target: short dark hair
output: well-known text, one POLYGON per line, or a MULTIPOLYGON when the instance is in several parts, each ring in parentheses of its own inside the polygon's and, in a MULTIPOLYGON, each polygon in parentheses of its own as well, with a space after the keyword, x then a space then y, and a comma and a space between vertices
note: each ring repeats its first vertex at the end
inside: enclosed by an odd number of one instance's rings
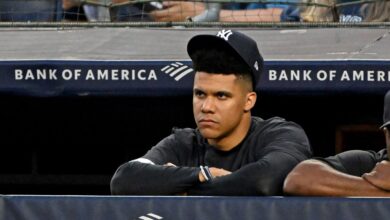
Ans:
POLYGON ((253 90, 253 81, 252 77, 251 70, 242 58, 233 51, 230 51, 217 46, 209 49, 200 49, 194 52, 192 56, 193 65, 194 71, 200 71, 210 73, 214 73, 225 74, 227 75, 232 74, 249 82, 252 86, 251 90, 253 90))

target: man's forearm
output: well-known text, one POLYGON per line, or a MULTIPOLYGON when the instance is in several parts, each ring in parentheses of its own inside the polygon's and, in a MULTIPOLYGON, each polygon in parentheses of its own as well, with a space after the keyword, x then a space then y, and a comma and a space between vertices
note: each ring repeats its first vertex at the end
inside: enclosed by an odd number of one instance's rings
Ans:
POLYGON ((283 10, 280 8, 273 8, 271 9, 262 9, 240 10, 221 10, 220 15, 220 21, 225 22, 280 22, 280 17, 283 10))
POLYGON ((249 196, 260 195, 267 196, 282 195, 283 182, 286 176, 299 161, 294 157, 287 153, 283 152, 273 152, 258 161, 247 165, 229 175, 228 175, 213 179, 212 181, 200 184, 193 187, 188 191, 188 194, 193 195, 220 195, 243 196, 249 196))
POLYGON ((285 193, 292 195, 319 196, 390 196, 390 192, 379 189, 363 179, 363 178, 345 174, 334 169, 325 163, 315 160, 309 160, 300 164, 296 167, 293 170, 287 177, 285 181, 284 188, 285 193))
POLYGON ((128 162, 119 167, 117 171, 114 175, 111 181, 111 193, 115 195, 172 195, 185 192, 191 187, 199 183, 199 168, 165 166, 148 164, 137 162, 128 162))
POLYGON ((278 161, 263 161, 250 164, 228 175, 216 178, 208 182, 203 183, 193 186, 188 192, 189 195, 215 195, 238 196, 247 196, 262 195, 266 196, 271 195, 282 195, 282 190, 283 180, 287 174, 297 162, 291 160, 280 158, 284 162, 283 166, 274 166, 278 161))

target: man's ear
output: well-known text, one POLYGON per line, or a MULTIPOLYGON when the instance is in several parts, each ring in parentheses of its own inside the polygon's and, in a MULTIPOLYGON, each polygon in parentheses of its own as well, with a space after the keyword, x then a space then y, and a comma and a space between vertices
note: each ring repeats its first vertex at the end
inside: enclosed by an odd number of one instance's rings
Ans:
POLYGON ((390 131, 386 128, 388 127, 384 127, 383 129, 385 137, 387 150, 387 154, 389 155, 390 149, 390 131))
POLYGON ((257 96, 256 92, 249 92, 248 94, 247 92, 246 98, 246 102, 244 107, 244 111, 247 112, 251 110, 254 106, 256 102, 257 98, 257 96))
POLYGON ((388 127, 385 127, 381 130, 383 130, 386 140, 389 138, 390 138, 390 131, 386 128, 388 127))

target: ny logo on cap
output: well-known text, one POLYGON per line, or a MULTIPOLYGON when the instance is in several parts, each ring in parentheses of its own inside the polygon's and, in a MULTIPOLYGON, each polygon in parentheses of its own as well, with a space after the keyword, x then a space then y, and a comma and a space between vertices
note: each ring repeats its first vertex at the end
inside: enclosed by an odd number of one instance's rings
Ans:
POLYGON ((231 30, 222 30, 218 32, 217 36, 222 38, 226 40, 227 42, 229 38, 233 33, 231 30))

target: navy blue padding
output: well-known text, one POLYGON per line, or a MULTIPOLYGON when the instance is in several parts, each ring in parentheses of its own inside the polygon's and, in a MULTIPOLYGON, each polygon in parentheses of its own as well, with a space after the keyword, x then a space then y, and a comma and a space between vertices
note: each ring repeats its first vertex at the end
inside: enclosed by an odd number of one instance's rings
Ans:
MULTIPOLYGON (((60 96, 168 96, 191 95, 194 74, 190 60, 166 61, 128 61, 52 60, 33 60, 19 61, 0 61, 0 93, 7 93, 31 96, 41 96, 45 97, 60 96)), ((266 61, 264 72, 256 89, 262 92, 290 94, 312 95, 314 93, 324 94, 345 92, 367 94, 384 94, 390 87, 390 61, 384 60, 347 60, 339 61, 280 60, 276 61, 266 61)))
POLYGON ((21 219, 37 220, 46 219, 66 219, 79 220, 92 219, 96 220, 117 219, 140 219, 139 217, 144 216, 154 219, 159 219, 151 216, 159 216, 164 219, 213 220, 217 219, 232 220, 242 219, 251 220, 265 219, 280 220, 290 219, 309 220, 336 220, 387 219, 390 214, 390 199, 382 198, 337 198, 295 197, 174 197, 122 197, 100 196, 9 196, 5 195, 0 197, 0 219, 14 220, 21 219))

